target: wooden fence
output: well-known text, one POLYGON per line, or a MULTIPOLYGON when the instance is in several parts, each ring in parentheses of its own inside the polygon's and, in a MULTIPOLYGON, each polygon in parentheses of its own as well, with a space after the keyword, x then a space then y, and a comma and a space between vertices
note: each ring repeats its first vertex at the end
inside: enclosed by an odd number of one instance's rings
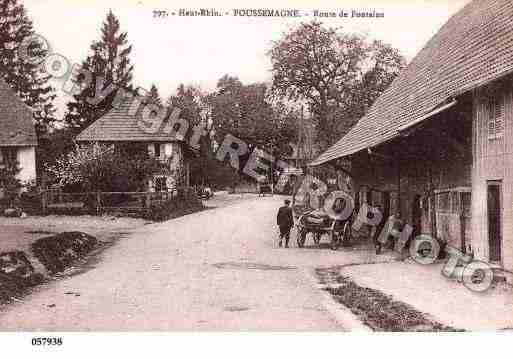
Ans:
POLYGON ((94 212, 98 214, 106 212, 140 212, 149 209, 153 205, 165 202, 172 199, 181 200, 195 194, 195 190, 190 187, 181 187, 173 191, 165 192, 84 192, 70 193, 64 192, 58 189, 49 189, 41 192, 41 204, 43 213, 64 211, 85 212, 94 212))

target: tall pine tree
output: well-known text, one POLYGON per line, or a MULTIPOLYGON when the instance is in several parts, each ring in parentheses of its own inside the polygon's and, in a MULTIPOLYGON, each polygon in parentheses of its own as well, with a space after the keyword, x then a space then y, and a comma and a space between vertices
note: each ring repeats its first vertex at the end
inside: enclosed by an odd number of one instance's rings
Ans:
POLYGON ((31 42, 27 52, 30 56, 30 61, 25 57, 20 55, 25 51, 19 51, 24 41, 35 35, 32 22, 29 18, 23 5, 16 0, 0 0, 0 75, 29 107, 33 110, 36 129, 39 135, 45 132, 50 124, 55 120, 54 115, 55 109, 53 105, 55 94, 49 83, 50 76, 45 73, 41 63, 48 53, 41 42, 31 42))
MULTIPOLYGON (((132 90, 131 86, 133 67, 130 62, 129 56, 132 48, 127 41, 127 32, 120 32, 120 22, 110 10, 101 29, 101 41, 94 41, 91 46, 91 53, 82 64, 82 69, 88 71, 91 75, 91 80, 89 84, 85 84, 79 93, 73 95, 73 100, 68 103, 68 110, 65 116, 66 123, 77 131, 84 129, 110 110, 118 89, 132 90), (98 97, 101 91, 109 94, 103 97, 98 97), (114 91, 108 91, 110 87, 114 91)), ((78 77, 79 82, 84 77, 78 77)))

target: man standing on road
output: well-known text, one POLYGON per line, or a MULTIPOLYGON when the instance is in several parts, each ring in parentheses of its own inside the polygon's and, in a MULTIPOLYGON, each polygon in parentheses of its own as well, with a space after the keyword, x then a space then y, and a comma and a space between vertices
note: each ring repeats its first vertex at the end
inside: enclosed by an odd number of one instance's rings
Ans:
POLYGON ((290 230, 294 224, 292 208, 290 206, 290 200, 286 199, 284 202, 284 206, 280 207, 277 216, 277 225, 279 226, 280 232, 279 243, 279 247, 281 247, 283 238, 285 238, 285 248, 288 248, 289 241, 290 235, 290 230))

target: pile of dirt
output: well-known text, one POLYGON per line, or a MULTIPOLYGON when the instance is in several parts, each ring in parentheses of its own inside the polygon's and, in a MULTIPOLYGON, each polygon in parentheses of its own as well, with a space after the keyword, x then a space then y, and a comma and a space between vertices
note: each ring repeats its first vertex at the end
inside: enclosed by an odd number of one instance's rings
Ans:
POLYGON ((32 244, 32 251, 35 256, 46 268, 49 272, 54 273, 62 272, 76 260, 83 257, 97 247, 99 241, 94 237, 82 232, 64 232, 59 234, 39 239, 32 244))
MULTIPOLYGON (((405 303, 396 300, 391 296, 374 289, 360 286, 355 283, 347 277, 341 276, 337 276, 335 280, 336 286, 334 284, 326 288, 336 301, 342 304, 349 309, 368 326, 377 331, 391 331, 395 332, 412 331, 462 331, 445 325, 444 325, 428 318, 428 316, 405 303)), ((325 284, 333 280, 333 272, 323 269, 318 269, 317 274, 325 284)))
POLYGON ((23 251, 13 251, 0 253, 0 303, 4 303, 10 300, 11 298, 19 296, 28 288, 43 282, 43 275, 35 272, 34 268, 23 251))

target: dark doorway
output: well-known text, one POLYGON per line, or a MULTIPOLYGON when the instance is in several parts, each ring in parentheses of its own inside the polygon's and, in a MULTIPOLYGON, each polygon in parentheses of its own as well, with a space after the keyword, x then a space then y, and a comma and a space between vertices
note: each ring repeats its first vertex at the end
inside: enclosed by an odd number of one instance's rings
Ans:
POLYGON ((487 186, 488 231, 489 251, 489 257, 491 262, 501 262, 501 257, 502 225, 501 223, 502 213, 502 185, 501 181, 488 181, 487 186))
POLYGON ((366 197, 367 204, 368 206, 372 206, 373 205, 372 190, 373 189, 369 189, 367 192, 366 197))
POLYGON ((354 213, 358 214, 359 213, 360 205, 360 193, 358 191, 355 193, 354 202, 354 213))
POLYGON ((415 237, 421 234, 421 222, 422 218, 421 203, 421 196, 417 194, 414 197, 412 205, 412 223, 414 228, 413 235, 415 237))
POLYGON ((383 218, 388 219, 390 216, 390 192, 386 191, 387 192, 383 192, 383 218))

